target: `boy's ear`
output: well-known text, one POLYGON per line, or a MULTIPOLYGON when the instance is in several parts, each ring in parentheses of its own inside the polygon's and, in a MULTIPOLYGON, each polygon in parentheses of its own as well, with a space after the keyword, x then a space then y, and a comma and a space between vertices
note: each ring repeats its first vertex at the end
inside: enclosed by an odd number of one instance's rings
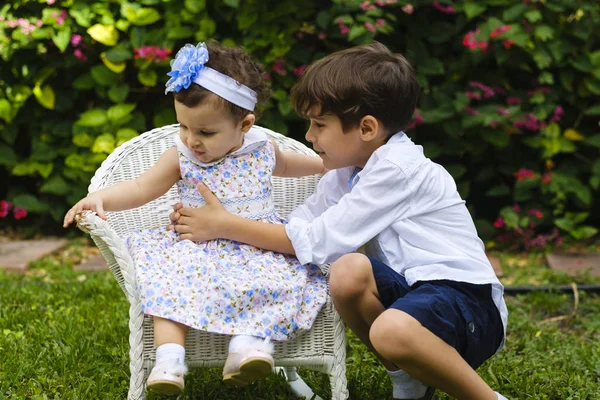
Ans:
POLYGON ((383 127, 379 121, 374 117, 370 115, 365 115, 359 123, 360 133, 361 139, 366 142, 369 142, 377 138, 379 132, 383 127))
POLYGON ((247 133, 254 124, 256 119, 255 115, 251 113, 247 115, 242 119, 241 124, 241 130, 243 134, 247 133))

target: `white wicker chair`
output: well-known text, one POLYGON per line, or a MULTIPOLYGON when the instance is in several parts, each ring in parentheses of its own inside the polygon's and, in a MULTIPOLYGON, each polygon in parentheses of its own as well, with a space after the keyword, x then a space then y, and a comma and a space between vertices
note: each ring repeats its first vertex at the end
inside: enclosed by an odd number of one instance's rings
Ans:
MULTIPOLYGON (((80 229, 90 233, 92 238, 101 251, 130 304, 129 316, 130 338, 130 385, 128 399, 143 399, 145 395, 145 385, 147 377, 155 361, 152 319, 143 315, 135 282, 134 266, 122 238, 133 230, 167 225, 172 205, 179 200, 174 186, 167 194, 139 208, 122 212, 107 213, 108 221, 103 221, 92 212, 84 212, 77 218, 80 229)), ((343 324, 329 298, 310 331, 288 342, 276 345, 275 364, 283 369, 290 382, 298 378, 293 367, 300 366, 330 375, 332 399, 344 399, 348 397, 345 373, 345 332, 343 324)), ((89 187, 90 193, 122 181, 134 178, 154 164, 160 155, 173 144, 173 138, 179 131, 178 125, 170 125, 147 132, 117 148, 102 164, 95 174, 89 187)), ((186 361, 189 367, 222 367, 225 360, 229 337, 190 329, 186 341, 186 361)), ((284 217, 314 191, 318 176, 300 178, 273 178, 275 205, 278 212, 284 217)), ((315 154, 300 142, 258 126, 276 141, 282 150, 310 154, 315 154)))

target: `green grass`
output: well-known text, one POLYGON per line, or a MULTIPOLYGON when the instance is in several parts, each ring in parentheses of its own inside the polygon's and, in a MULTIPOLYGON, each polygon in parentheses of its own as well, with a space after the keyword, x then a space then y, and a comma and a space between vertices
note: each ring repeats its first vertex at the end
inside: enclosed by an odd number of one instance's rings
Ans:
MULTIPOLYGON (((0 272, 0 399, 125 399, 129 382, 128 351, 127 304, 117 284, 108 272, 82 273, 72 271, 73 265, 85 250, 82 240, 74 240, 64 251, 34 263, 27 274, 23 276, 0 272)), ((551 293, 533 293, 507 298, 510 313, 508 341, 504 350, 482 366, 478 371, 491 386, 513 400, 520 399, 600 399, 600 296, 580 292, 578 307, 574 315, 558 320, 548 320, 557 316, 567 316, 573 313, 574 299, 571 294, 551 293)), ((193 370, 186 378, 186 399, 283 399, 292 397, 282 377, 276 375, 242 389, 229 388, 221 383, 219 369, 193 370)), ((349 332, 348 373, 350 399, 391 399, 391 385, 383 368, 356 338, 349 332)), ((511 284, 569 284, 573 280, 563 274, 553 273, 543 266, 540 255, 526 256, 503 256, 504 281, 511 284)), ((321 397, 329 398, 329 384, 326 376, 302 370, 305 379, 321 397)), ((578 282, 599 282, 583 276, 578 282)), ((162 398, 149 393, 148 399, 162 398)), ((438 399, 449 398, 439 394, 438 399)))

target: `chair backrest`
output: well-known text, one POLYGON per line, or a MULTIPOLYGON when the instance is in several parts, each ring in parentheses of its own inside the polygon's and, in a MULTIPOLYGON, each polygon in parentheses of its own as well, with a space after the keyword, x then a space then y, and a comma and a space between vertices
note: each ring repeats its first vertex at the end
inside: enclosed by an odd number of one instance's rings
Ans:
MULTIPOLYGON (((91 193, 125 180, 133 179, 151 167, 158 159, 163 152, 174 145, 174 138, 179 132, 179 124, 174 124, 149 131, 119 146, 102 164, 94 176, 88 189, 91 193)), ((107 213, 108 222, 118 235, 124 238, 130 231, 168 225, 168 217, 173 205, 180 200, 175 185, 168 192, 159 198, 145 205, 135 209, 118 212, 107 213)), ((316 175, 299 178, 287 178, 273 177, 273 191, 276 210, 283 217, 287 217, 290 212, 299 205, 313 192, 320 177, 316 175)), ((276 142, 282 151, 293 151, 303 154, 316 155, 312 150, 297 141, 262 127, 256 126, 252 129, 260 129, 276 142)))

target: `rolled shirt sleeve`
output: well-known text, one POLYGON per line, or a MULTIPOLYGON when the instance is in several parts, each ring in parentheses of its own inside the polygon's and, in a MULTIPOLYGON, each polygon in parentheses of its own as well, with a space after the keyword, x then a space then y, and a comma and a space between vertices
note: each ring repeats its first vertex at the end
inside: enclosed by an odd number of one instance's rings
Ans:
POLYGON ((358 182, 351 191, 340 198, 337 204, 328 207, 311 221, 293 214, 285 229, 299 260, 303 264, 313 263, 322 264, 333 262, 341 256, 354 251, 381 232, 395 221, 405 217, 410 213, 411 193, 410 181, 396 164, 387 160, 377 163, 375 168, 363 171, 358 182))

